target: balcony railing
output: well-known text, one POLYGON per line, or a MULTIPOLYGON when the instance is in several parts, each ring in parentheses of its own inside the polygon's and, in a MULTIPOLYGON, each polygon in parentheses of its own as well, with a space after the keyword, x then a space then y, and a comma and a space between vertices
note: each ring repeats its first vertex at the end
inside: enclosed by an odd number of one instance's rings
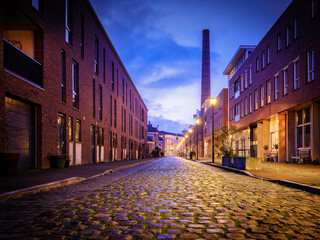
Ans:
POLYGON ((3 65, 5 69, 18 75, 25 79, 34 83, 40 86, 42 86, 42 65, 32 58, 30 57, 20 50, 7 41, 8 40, 3 39, 3 65))

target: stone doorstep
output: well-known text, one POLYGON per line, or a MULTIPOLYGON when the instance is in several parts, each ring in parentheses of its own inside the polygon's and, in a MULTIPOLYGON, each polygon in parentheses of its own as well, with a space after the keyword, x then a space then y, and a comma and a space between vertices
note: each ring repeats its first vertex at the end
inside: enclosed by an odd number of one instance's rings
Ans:
POLYGON ((42 191, 46 191, 51 189, 72 184, 86 180, 92 179, 98 177, 99 177, 118 171, 136 166, 153 161, 154 159, 147 161, 133 164, 127 165, 112 169, 106 170, 105 172, 87 178, 83 177, 73 177, 61 180, 35 186, 22 189, 20 189, 0 194, 0 202, 5 201, 12 198, 17 198, 30 194, 36 193, 42 191))

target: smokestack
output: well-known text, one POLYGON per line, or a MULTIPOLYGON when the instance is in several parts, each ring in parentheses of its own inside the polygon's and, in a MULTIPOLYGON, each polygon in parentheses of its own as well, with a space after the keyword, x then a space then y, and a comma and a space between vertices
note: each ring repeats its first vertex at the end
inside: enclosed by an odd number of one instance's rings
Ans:
POLYGON ((201 103, 200 108, 208 97, 209 99, 210 97, 210 51, 210 47, 209 30, 204 28, 203 33, 202 53, 202 66, 201 85, 201 103))

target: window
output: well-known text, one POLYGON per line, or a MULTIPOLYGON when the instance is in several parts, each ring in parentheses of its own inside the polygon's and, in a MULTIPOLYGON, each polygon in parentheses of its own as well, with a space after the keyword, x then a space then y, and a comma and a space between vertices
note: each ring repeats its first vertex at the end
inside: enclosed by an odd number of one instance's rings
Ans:
POLYGON ((266 66, 266 53, 264 50, 262 53, 262 68, 263 70, 266 66))
POLYGON ((61 154, 65 154, 66 152, 66 115, 64 114, 58 113, 58 121, 57 119, 58 125, 58 153, 61 154))
POLYGON ((234 94, 236 100, 239 96, 240 94, 240 83, 239 79, 237 79, 234 84, 234 94))
POLYGON ((113 103, 112 99, 112 95, 110 95, 110 113, 111 119, 110 124, 112 127, 113 118, 112 113, 113 103))
POLYGON ((66 54, 64 50, 61 50, 61 91, 62 89, 61 95, 62 93, 61 98, 62 102, 66 103, 66 54))
POLYGON ((310 82, 314 80, 314 51, 313 49, 309 51, 308 50, 307 57, 307 63, 308 77, 307 81, 310 82))
POLYGON ((115 62, 111 61, 111 71, 112 75, 111 80, 111 88, 113 92, 114 90, 114 63, 115 62))
POLYGON ((240 120, 240 107, 239 103, 235 105, 235 116, 234 118, 236 123, 237 122, 240 120))
POLYGON ((245 97, 244 102, 244 115, 246 116, 248 113, 248 101, 247 97, 245 97))
POLYGON ((74 140, 73 135, 74 131, 73 124, 73 118, 71 117, 69 117, 68 127, 69 131, 69 141, 73 141, 74 140))
POLYGON ((275 82, 274 87, 275 85, 274 90, 275 95, 274 99, 277 100, 279 97, 279 75, 276 75, 274 79, 275 82))
POLYGON ((241 88, 241 92, 243 92, 244 88, 244 82, 243 75, 241 75, 241 86, 240 84, 241 88))
POLYGON ((104 129, 103 128, 99 128, 98 131, 98 143, 96 144, 103 146, 104 144, 104 129))
POLYGON ((298 89, 300 86, 300 64, 299 59, 295 61, 294 62, 294 89, 298 89))
POLYGON ((105 51, 105 48, 103 48, 103 81, 105 84, 106 78, 106 71, 105 67, 106 63, 106 58, 105 53, 106 55, 105 51))
POLYGON ((124 116, 123 114, 124 120, 123 119, 124 122, 124 132, 126 132, 126 109, 124 109, 124 116))
POLYGON ((124 78, 122 78, 122 102, 124 103, 125 96, 124 95, 125 89, 124 78))
POLYGON ((93 118, 95 118, 95 79, 93 79, 92 84, 92 99, 93 105, 92 103, 93 109, 92 108, 93 113, 93 118))
POLYGON ((254 110, 257 110, 258 108, 258 95, 257 88, 254 92, 254 110))
POLYGON ((76 125, 75 140, 77 142, 81 142, 81 136, 82 138, 81 133, 81 120, 76 119, 76 125))
POLYGON ((311 129, 310 112, 310 108, 306 108, 308 109, 301 110, 296 113, 296 144, 297 148, 310 148, 311 144, 311 129))
POLYGON ((231 107, 230 110, 230 120, 233 120, 233 118, 234 114, 233 116, 234 112, 233 107, 231 107))
POLYGON ((293 35, 294 39, 297 39, 299 35, 299 21, 298 17, 294 17, 293 25, 294 23, 293 30, 293 35))
POLYGON ((66 0, 65 13, 65 34, 66 34, 65 38, 66 42, 72 46, 72 19, 73 21, 72 12, 72 0, 66 0))
POLYGON ((117 70, 117 98, 119 95, 119 83, 118 72, 118 68, 117 70))
POLYGON ((252 83, 252 65, 250 65, 249 70, 249 85, 253 84, 252 83))
POLYGON ((99 120, 102 121, 102 115, 103 117, 102 111, 103 107, 102 109, 102 95, 103 97, 102 91, 102 87, 103 86, 99 85, 99 107, 98 109, 99 113, 98 111, 99 116, 99 120))
POLYGON ((291 41, 290 31, 290 27, 288 24, 286 27, 286 47, 288 47, 290 45, 291 41))
POLYGON ((256 59, 256 71, 257 73, 260 69, 260 61, 258 56, 256 59))
POLYGON ((284 88, 283 86, 283 95, 289 94, 288 93, 288 68, 285 68, 283 73, 284 73, 283 84, 284 88))
POLYGON ((264 105, 264 85, 261 85, 260 88, 260 107, 263 107, 264 105))
POLYGON ((245 70, 244 81, 245 87, 244 85, 245 89, 248 87, 248 75, 247 77, 248 73, 247 75, 247 70, 245 70))
POLYGON ((311 18, 314 18, 317 14, 317 0, 311 0, 311 18))
POLYGON ((73 107, 77 109, 79 109, 79 78, 78 69, 78 65, 74 60, 72 63, 72 82, 73 100, 73 107))
POLYGON ((266 104, 269 104, 271 101, 271 82, 272 81, 268 80, 266 85, 267 87, 267 93, 266 104))
POLYGON ((114 99, 114 126, 116 129, 117 121, 117 106, 116 99, 114 99))
POLYGON ((127 99, 128 101, 127 94, 127 90, 128 88, 126 83, 126 92, 125 93, 126 105, 126 107, 128 102, 127 99))
POLYGON ((85 16, 81 15, 81 38, 80 42, 81 50, 81 58, 84 59, 84 17, 85 16))
POLYGON ((277 51, 279 52, 281 49, 281 37, 280 32, 277 36, 277 51))
POLYGON ((240 113, 241 118, 243 118, 244 114, 244 110, 243 101, 242 99, 240 103, 241 108, 240 113))
POLYGON ((141 114, 141 121, 144 122, 144 109, 142 109, 141 114))
POLYGON ((99 74, 99 41, 97 37, 95 37, 95 53, 94 68, 94 72, 97 74, 99 74))
POLYGON ((253 109, 253 104, 252 106, 253 103, 252 98, 252 94, 249 94, 249 113, 251 113, 253 109))
POLYGON ((44 6, 43 7, 44 1, 42 0, 32 0, 32 6, 38 11, 42 14, 43 14, 44 6))
POLYGON ((270 51, 270 49, 271 51, 270 46, 267 47, 266 59, 266 63, 268 66, 271 62, 270 55, 271 54, 270 51))

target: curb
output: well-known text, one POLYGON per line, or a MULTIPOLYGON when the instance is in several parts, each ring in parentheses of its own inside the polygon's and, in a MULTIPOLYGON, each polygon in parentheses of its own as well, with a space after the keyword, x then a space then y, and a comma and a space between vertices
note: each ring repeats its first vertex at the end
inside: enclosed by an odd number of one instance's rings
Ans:
POLYGON ((102 173, 85 178, 86 177, 73 177, 48 183, 26 188, 16 190, 0 194, 0 202, 2 202, 12 198, 18 198, 29 194, 33 194, 42 191, 46 191, 55 188, 64 186, 69 185, 83 181, 92 179, 116 172, 125 169, 137 166, 146 163, 148 163, 155 160, 156 159, 154 159, 144 162, 127 165, 120 167, 112 169, 107 170, 102 173))
MULTIPOLYGON (((200 164, 204 164, 210 166, 216 167, 219 168, 232 172, 250 177, 262 180, 269 182, 278 184, 284 186, 297 189, 314 194, 320 195, 320 187, 315 187, 308 185, 291 181, 287 180, 280 180, 282 179, 277 180, 269 179, 261 177, 254 175, 251 173, 244 170, 237 169, 225 166, 204 162, 199 162, 200 164)), ((194 161, 197 162, 199 161, 194 161)))

